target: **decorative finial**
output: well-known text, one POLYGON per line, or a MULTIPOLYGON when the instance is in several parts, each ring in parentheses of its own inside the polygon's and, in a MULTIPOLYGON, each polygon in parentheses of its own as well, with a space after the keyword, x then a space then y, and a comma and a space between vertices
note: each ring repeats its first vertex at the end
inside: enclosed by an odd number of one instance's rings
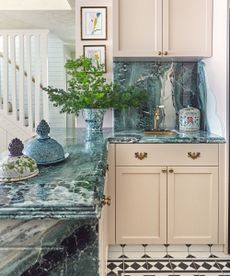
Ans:
POLYGON ((48 124, 45 120, 41 120, 41 121, 37 127, 36 132, 42 139, 49 138, 48 134, 50 133, 50 128, 48 124))
POLYGON ((24 146, 21 140, 17 138, 16 138, 14 139, 13 139, 9 145, 8 149, 10 153, 10 156, 19 156, 23 155, 22 151, 23 151, 24 146))

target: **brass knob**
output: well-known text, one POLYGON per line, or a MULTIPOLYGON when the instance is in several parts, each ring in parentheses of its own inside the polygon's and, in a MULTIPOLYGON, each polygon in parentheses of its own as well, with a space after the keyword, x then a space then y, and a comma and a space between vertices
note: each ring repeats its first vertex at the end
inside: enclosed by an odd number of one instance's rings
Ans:
POLYGON ((106 205, 110 206, 111 204, 111 196, 107 196, 107 198, 104 194, 101 202, 103 207, 105 205, 106 205))
POLYGON ((143 160, 145 157, 146 159, 148 154, 145 152, 135 152, 135 158, 140 159, 138 160, 143 160))
POLYGON ((164 55, 168 55, 168 52, 166 51, 163 52, 164 55))
POLYGON ((200 158, 200 152, 188 152, 188 157, 193 159, 194 160, 198 158, 199 156, 200 158))
POLYGON ((161 51, 158 51, 158 54, 159 56, 163 54, 162 53, 161 51))
POLYGON ((169 173, 173 173, 175 171, 173 169, 169 169, 169 173))
POLYGON ((168 171, 166 169, 162 169, 162 173, 166 173, 168 171))
POLYGON ((106 165, 106 170, 109 171, 109 164, 106 165))

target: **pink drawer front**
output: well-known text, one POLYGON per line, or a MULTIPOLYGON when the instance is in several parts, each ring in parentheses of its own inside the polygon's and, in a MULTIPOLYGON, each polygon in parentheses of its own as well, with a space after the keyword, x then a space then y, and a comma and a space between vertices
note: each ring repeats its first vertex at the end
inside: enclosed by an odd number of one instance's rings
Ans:
POLYGON ((154 165, 165 166, 169 165, 188 166, 207 165, 212 166, 218 166, 218 144, 116 144, 116 166, 139 166, 154 165))

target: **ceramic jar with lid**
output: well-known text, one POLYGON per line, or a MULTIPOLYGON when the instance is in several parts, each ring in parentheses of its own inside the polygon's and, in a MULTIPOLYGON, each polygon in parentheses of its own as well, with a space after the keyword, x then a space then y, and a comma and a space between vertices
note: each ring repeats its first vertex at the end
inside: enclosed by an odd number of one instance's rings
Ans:
POLYGON ((68 154, 65 154, 62 145, 58 143, 55 139, 54 139, 50 137, 49 138, 50 128, 48 124, 45 120, 41 120, 41 121, 37 127, 36 130, 38 137, 34 138, 32 141, 28 142, 25 146, 24 153, 29 156, 33 158, 37 163, 39 165, 47 165, 57 163, 65 160, 68 156, 68 154))
POLYGON ((179 113, 179 130, 182 132, 186 132, 199 131, 200 129, 200 110, 196 108, 188 106, 187 107, 180 110, 179 113))
POLYGON ((22 151, 24 147, 22 141, 17 138, 16 138, 11 141, 8 148, 9 150, 9 155, 5 156, 1 161, 0 159, 0 182, 12 182, 19 181, 30 178, 36 176, 39 172, 35 160, 30 157, 23 154, 22 151))

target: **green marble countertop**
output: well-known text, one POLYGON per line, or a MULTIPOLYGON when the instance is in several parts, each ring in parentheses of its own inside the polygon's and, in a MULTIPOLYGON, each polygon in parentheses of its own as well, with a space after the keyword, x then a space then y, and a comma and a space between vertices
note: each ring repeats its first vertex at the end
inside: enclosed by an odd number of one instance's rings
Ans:
MULTIPOLYGON (((38 176, 27 180, 13 183, 0 183, 0 219, 31 219, 44 218, 67 219, 86 219, 99 217, 101 208, 100 203, 103 195, 104 183, 107 161, 107 143, 109 137, 124 137, 133 135, 140 139, 137 143, 223 143, 226 141, 222 137, 204 132, 200 132, 191 134, 178 134, 172 137, 168 136, 145 135, 140 131, 133 130, 114 133, 112 129, 105 129, 101 135, 95 136, 93 140, 89 141, 85 130, 77 129, 54 129, 50 136, 58 140, 64 147, 65 151, 71 155, 63 162, 53 165, 43 167, 39 167, 40 172, 38 176)), ((114 140, 110 143, 117 143, 116 139, 114 140)))

